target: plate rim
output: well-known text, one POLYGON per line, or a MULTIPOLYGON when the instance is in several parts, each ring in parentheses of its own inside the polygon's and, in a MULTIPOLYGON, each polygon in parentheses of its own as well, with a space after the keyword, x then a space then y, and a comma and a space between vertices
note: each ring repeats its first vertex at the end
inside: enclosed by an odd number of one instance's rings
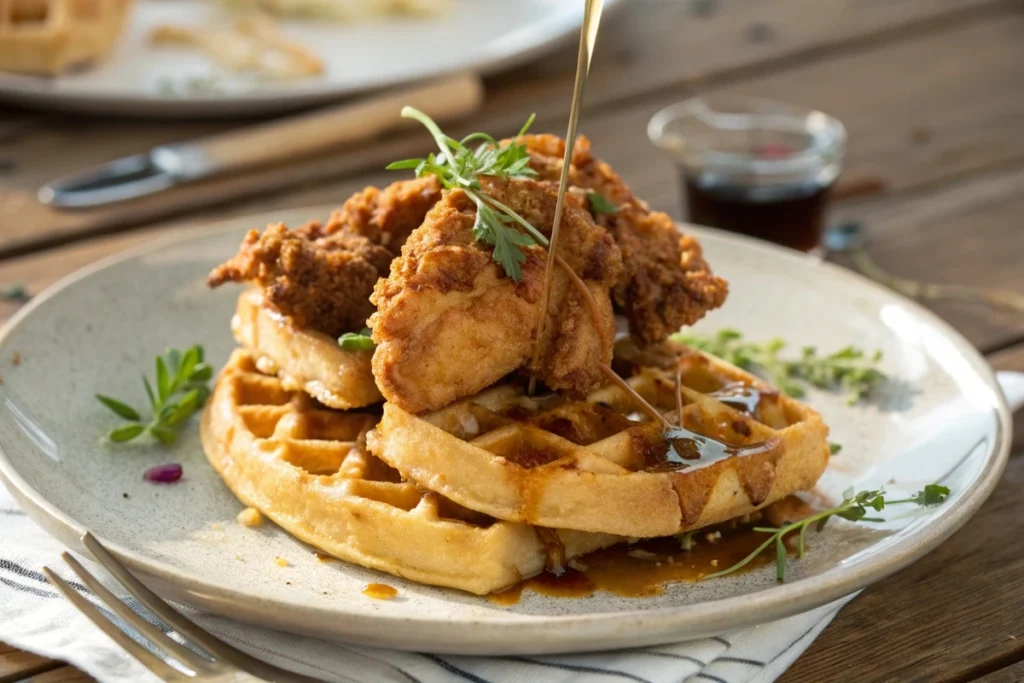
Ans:
MULTIPOLYGON (((537 615, 510 613, 507 618, 461 619, 347 611, 319 606, 260 599, 179 570, 114 543, 102 542, 123 562, 157 586, 163 596, 232 619, 345 642, 360 642, 359 632, 365 627, 414 622, 422 631, 446 634, 444 643, 428 637, 429 645, 416 642, 382 644, 377 636, 363 637, 362 643, 398 649, 420 649, 428 645, 433 652, 448 654, 541 654, 606 650, 610 641, 621 647, 683 641, 762 624, 811 610, 858 591, 889 576, 921 559, 961 528, 980 508, 999 482, 1009 457, 1012 416, 994 373, 980 352, 947 322, 919 304, 854 272, 812 256, 738 234, 681 222, 677 225, 696 236, 740 243, 771 258, 801 262, 900 302, 941 332, 993 392, 996 433, 982 471, 975 481, 931 527, 923 531, 897 556, 866 561, 852 567, 841 566, 791 583, 773 584, 753 593, 680 606, 656 607, 593 614, 537 615), (528 631, 535 646, 491 648, 497 635, 519 630, 528 631), (333 623, 331 619, 347 622, 331 630, 307 625, 333 623), (281 611, 269 615, 265 605, 276 605, 281 611)), ((45 302, 77 283, 113 265, 184 244, 196 238, 242 230, 243 224, 279 220, 282 214, 326 215, 335 205, 316 205, 238 216, 197 225, 108 256, 60 278, 20 309, 0 330, 0 345, 45 302)), ((19 474, 0 442, 0 478, 33 521, 61 542, 82 553, 80 537, 87 528, 51 503, 19 474)))
MULTIPOLYGON (((145 91, 133 95, 104 89, 86 92, 67 92, 48 85, 52 79, 24 74, 0 73, 0 101, 60 111, 76 111, 95 114, 110 113, 139 117, 206 118, 280 113, 359 96, 364 93, 382 91, 467 70, 486 76, 523 63, 556 48, 580 27, 582 16, 576 17, 553 6, 552 11, 530 25, 529 38, 524 44, 497 50, 487 45, 481 47, 476 58, 468 68, 465 62, 420 70, 383 79, 348 85, 306 84, 301 87, 270 91, 245 91, 229 95, 171 96, 145 91)), ((622 0, 606 0, 605 12, 617 9, 622 0)))

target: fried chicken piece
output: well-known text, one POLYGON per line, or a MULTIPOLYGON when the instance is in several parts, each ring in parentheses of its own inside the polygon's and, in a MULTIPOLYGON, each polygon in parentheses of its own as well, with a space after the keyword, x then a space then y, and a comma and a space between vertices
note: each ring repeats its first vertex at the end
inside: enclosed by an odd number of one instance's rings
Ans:
POLYGON ((283 223, 271 224, 263 233, 252 229, 243 242, 237 255, 213 271, 208 278, 208 286, 215 287, 228 281, 254 283, 263 288, 265 301, 284 314, 299 328, 313 328, 332 336, 362 329, 374 309, 367 296, 380 276, 386 273, 392 258, 391 252, 362 236, 340 232, 316 237, 321 227, 318 223, 291 232, 283 223))
MULTIPOLYGON (((629 319, 631 336, 640 343, 649 344, 664 341, 668 335, 702 318, 706 312, 723 305, 728 292, 728 282, 713 275, 703 256, 697 239, 680 233, 674 221, 666 213, 654 211, 633 193, 618 174, 606 163, 591 156, 590 141, 581 135, 574 146, 569 177, 572 186, 598 192, 618 207, 617 213, 596 215, 595 220, 609 231, 622 251, 625 278, 614 290, 615 301, 629 319)), ((554 135, 525 135, 519 141, 526 145, 531 156, 531 166, 543 180, 559 181, 566 141, 554 135)))
MULTIPOLYGON (((411 413, 437 409, 461 397, 476 393, 523 366, 550 387, 579 397, 604 382, 599 364, 610 362, 614 327, 609 290, 622 275, 621 255, 610 236, 594 223, 578 201, 570 201, 564 214, 557 252, 583 281, 596 305, 597 320, 586 297, 575 288, 566 272, 559 267, 553 275, 552 296, 538 362, 531 362, 543 294, 546 250, 538 245, 526 247, 521 280, 515 283, 492 258, 492 249, 476 240, 472 232, 476 211, 474 202, 462 190, 450 190, 427 215, 423 225, 411 234, 400 256, 392 263, 390 276, 377 284, 372 299, 379 309, 369 320, 377 346, 372 365, 379 388, 387 399, 411 413)), ((550 183, 482 178, 483 192, 513 209, 542 232, 550 235, 557 193, 550 183)))
POLYGON ((354 195, 324 223, 313 221, 293 231, 280 224, 272 224, 261 234, 255 230, 249 232, 235 257, 215 269, 208 278, 208 286, 215 287, 229 281, 254 283, 264 289, 264 300, 301 328, 312 328, 333 336, 363 329, 366 320, 375 309, 368 299, 378 279, 387 275, 390 263, 410 234, 440 197, 441 186, 435 177, 395 182, 383 190, 369 187, 354 195))
POLYGON ((416 179, 398 181, 381 190, 374 187, 368 187, 349 198, 341 208, 333 213, 324 229, 326 235, 340 230, 364 236, 374 243, 385 247, 397 257, 410 233, 422 223, 426 214, 441 197, 441 184, 434 175, 416 179))

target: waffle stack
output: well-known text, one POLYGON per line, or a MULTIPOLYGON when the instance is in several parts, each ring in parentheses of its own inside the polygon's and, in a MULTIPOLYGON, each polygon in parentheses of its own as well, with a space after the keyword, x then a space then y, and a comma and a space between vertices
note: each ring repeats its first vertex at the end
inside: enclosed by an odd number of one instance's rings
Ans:
POLYGON ((117 42, 130 8, 131 0, 6 0, 0 3, 0 70, 37 75, 57 75, 71 68, 103 59, 117 42))
POLYGON ((616 347, 616 367, 631 391, 611 385, 574 402, 555 393, 528 395, 525 384, 513 378, 434 412, 416 415, 380 401, 370 370, 371 351, 344 352, 333 340, 319 333, 298 329, 263 306, 258 293, 244 292, 231 328, 241 345, 221 374, 203 415, 202 438, 208 458, 237 496, 299 538, 339 558, 420 582, 484 594, 500 590, 547 569, 558 573, 574 557, 631 538, 667 536, 742 516, 816 483, 828 460, 827 428, 814 410, 785 397, 745 371, 673 343, 642 353, 626 342, 616 347), (673 428, 639 411, 633 392, 643 397, 673 428))
POLYGON ((257 289, 242 293, 231 327, 242 348, 235 351, 221 373, 202 417, 201 434, 206 456, 241 502, 256 508, 298 538, 338 558, 418 582, 456 588, 481 595, 496 591, 588 552, 612 545, 622 539, 609 534, 541 530, 476 512, 405 479, 366 448, 366 436, 380 420, 380 399, 370 371, 371 351, 343 351, 335 341, 316 331, 293 328, 289 321, 265 307, 257 289))

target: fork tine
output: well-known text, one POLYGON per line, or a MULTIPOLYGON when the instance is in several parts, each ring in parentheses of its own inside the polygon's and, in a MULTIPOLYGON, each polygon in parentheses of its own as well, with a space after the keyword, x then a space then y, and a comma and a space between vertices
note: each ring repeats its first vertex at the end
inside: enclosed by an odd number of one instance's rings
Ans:
POLYGON ((133 576, 91 533, 87 532, 81 538, 82 542, 98 562, 108 571, 142 604, 181 635, 197 644, 208 653, 226 661, 249 673, 277 683, 321 683, 316 679, 288 671, 254 658, 210 634, 170 606, 133 576))
POLYGON ((146 638, 155 646, 197 673, 211 673, 216 670, 213 663, 190 650, 171 638, 126 605, 103 585, 69 553, 64 552, 61 557, 81 579, 86 586, 112 611, 146 638))
POLYGON ((94 606, 48 567, 43 566, 43 572, 52 585, 84 615, 120 646, 152 672, 165 681, 179 680, 184 676, 122 631, 110 621, 94 606))

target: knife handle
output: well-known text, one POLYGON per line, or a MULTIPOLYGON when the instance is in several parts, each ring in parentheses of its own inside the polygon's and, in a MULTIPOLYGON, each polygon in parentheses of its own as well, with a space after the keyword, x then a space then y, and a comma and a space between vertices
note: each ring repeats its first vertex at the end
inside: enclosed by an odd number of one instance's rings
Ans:
POLYGON ((403 106, 408 105, 418 108, 439 122, 455 119, 472 112, 480 106, 483 98, 483 87, 479 77, 473 74, 459 74, 422 84, 373 96, 354 102, 211 136, 190 142, 165 145, 152 149, 152 160, 161 168, 181 180, 191 180, 299 157, 321 154, 328 148, 373 137, 408 122, 399 115, 403 106))

